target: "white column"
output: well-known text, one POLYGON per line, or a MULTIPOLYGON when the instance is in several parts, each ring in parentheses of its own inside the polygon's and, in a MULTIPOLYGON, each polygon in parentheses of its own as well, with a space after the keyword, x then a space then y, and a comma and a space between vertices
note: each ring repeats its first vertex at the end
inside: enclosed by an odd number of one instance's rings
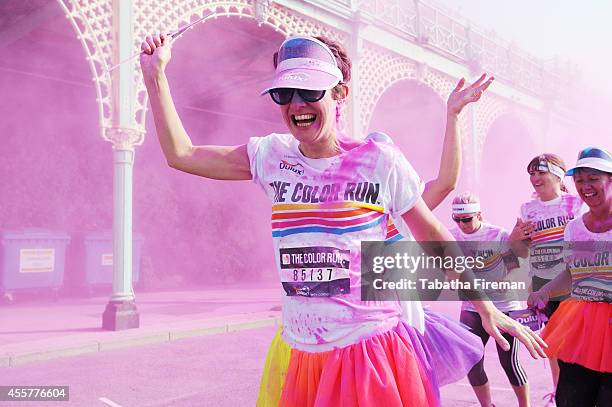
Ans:
MULTIPOLYGON (((139 315, 135 305, 132 284, 132 206, 134 147, 142 142, 144 135, 138 129, 135 116, 136 96, 136 79, 135 71, 138 60, 136 59, 121 65, 111 73, 112 95, 112 128, 105 128, 105 138, 113 144, 114 171, 113 183, 113 292, 103 314, 103 327, 112 331, 139 327, 139 315)), ((114 38, 112 59, 114 63, 125 60, 136 52, 133 39, 134 32, 133 9, 133 1, 112 0, 112 22, 114 38)))
POLYGON ((366 136, 363 134, 363 122, 361 101, 363 97, 360 88, 362 64, 363 40, 361 37, 361 24, 359 21, 359 14, 356 13, 351 43, 352 63, 353 68, 351 74, 351 80, 349 84, 350 89, 349 96, 351 107, 350 125, 352 132, 350 136, 356 139, 361 139, 366 136))
POLYGON ((470 130, 471 150, 473 170, 472 178, 470 188, 474 190, 480 191, 480 165, 479 146, 478 148, 479 140, 479 136, 477 132, 476 126, 475 113, 475 108, 473 105, 469 112, 470 116, 470 130))
POLYGON ((142 134, 134 129, 124 128, 111 128, 106 130, 106 138, 113 142, 114 173, 113 178, 113 250, 114 254, 113 269, 113 291, 102 317, 102 327, 109 330, 121 330, 139 327, 139 314, 136 307, 132 284, 132 203, 134 147, 142 138, 142 134))
MULTIPOLYGON (((114 156, 114 211, 113 233, 114 243, 114 272, 112 301, 133 300, 132 279, 132 197, 134 150, 132 140, 135 135, 130 129, 134 127, 135 121, 134 110, 136 97, 135 90, 134 65, 137 60, 119 66, 112 74, 113 94, 113 123, 116 127, 107 131, 107 137, 113 142, 114 156)), ((113 24, 115 35, 115 49, 114 56, 118 61, 122 61, 134 54, 133 37, 133 6, 131 1, 113 0, 113 24)))
POLYGON ((113 229, 114 246, 113 269, 114 274, 111 301, 130 301, 134 299, 132 284, 132 198, 134 152, 133 148, 120 148, 114 147, 114 174, 113 183, 114 187, 113 212, 114 216, 113 229))
POLYGON ((466 107, 459 117, 459 129, 462 140, 462 153, 464 157, 463 164, 464 169, 462 172, 466 178, 465 183, 465 188, 479 194, 480 180, 480 161, 478 143, 479 137, 475 117, 475 106, 471 105, 466 107))

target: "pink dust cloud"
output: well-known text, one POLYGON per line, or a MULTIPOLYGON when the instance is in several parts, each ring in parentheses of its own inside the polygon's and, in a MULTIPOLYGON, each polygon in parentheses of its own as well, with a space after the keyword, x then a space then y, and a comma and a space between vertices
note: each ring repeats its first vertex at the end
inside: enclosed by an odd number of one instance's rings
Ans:
MULTIPOLYGON (((65 283, 67 293, 77 295, 84 286, 84 234, 112 229, 112 188, 113 158, 111 145, 100 138, 95 92, 85 55, 72 27, 59 10, 4 45, 5 58, 0 65, 0 109, 2 113, 0 157, 3 164, 0 176, 0 207, 3 231, 40 228, 66 232, 72 237, 67 256, 65 283)), ((136 148, 134 175, 134 231, 145 239, 140 266, 141 280, 136 290, 157 290, 276 279, 270 229, 270 203, 255 183, 209 181, 168 168, 157 142, 151 114, 147 113, 145 144, 136 148)), ((179 114, 194 143, 229 145, 246 143, 250 137, 286 131, 277 106, 260 93, 273 74, 272 55, 282 40, 282 35, 247 19, 224 18, 199 24, 174 44, 173 57, 167 71, 179 114)), ((607 123, 609 99, 601 95, 596 97, 579 87, 567 102, 572 110, 552 116, 543 134, 523 123, 519 115, 510 113, 497 119, 490 127, 484 143, 479 186, 475 191, 481 195, 487 220, 511 228, 520 205, 532 195, 525 167, 532 157, 543 152, 559 153, 570 166, 582 146, 594 145, 611 148, 607 123), (567 118, 579 112, 578 120, 567 118)), ((425 182, 437 174, 444 135, 445 103, 429 86, 401 80, 383 94, 373 114, 369 129, 388 133, 425 182)), ((450 227, 450 202, 454 192, 434 213, 450 227)), ((456 193, 468 188, 465 165, 456 193)), ((50 2, 41 2, 21 11, 24 17, 50 2)))
MULTIPOLYGON (((444 138, 446 115, 446 103, 429 87, 416 81, 404 80, 396 83, 384 92, 375 109, 370 122, 368 132, 379 131, 386 133, 392 138, 395 144, 406 157, 424 182, 434 179, 438 173, 444 138)), ((450 203, 453 199, 445 199, 434 212, 439 219, 449 226, 447 220, 450 216, 450 203)))
MULTIPOLYGON (((101 139, 95 92, 85 54, 68 21, 59 12, 5 46, 6 59, 0 66, 0 86, 4 97, 0 100, 2 145, 0 155, 3 164, 0 187, 1 230, 46 229, 68 233, 71 237, 65 270, 64 293, 74 295, 86 292, 84 238, 87 233, 112 230, 113 146, 101 139)), ((144 238, 137 291, 185 288, 201 285, 269 280, 276 278, 271 241, 269 201, 253 182, 219 182, 180 173, 168 167, 157 142, 151 113, 146 121, 147 134, 144 144, 136 148, 133 192, 134 232, 144 238)), ((254 21, 224 19, 199 25, 175 43, 173 59, 167 71, 178 111, 194 143, 228 145, 245 143, 252 137, 286 130, 275 104, 259 93, 273 73, 272 55, 283 38, 272 30, 259 28, 254 21)), ((109 295, 110 286, 100 292, 109 295)))

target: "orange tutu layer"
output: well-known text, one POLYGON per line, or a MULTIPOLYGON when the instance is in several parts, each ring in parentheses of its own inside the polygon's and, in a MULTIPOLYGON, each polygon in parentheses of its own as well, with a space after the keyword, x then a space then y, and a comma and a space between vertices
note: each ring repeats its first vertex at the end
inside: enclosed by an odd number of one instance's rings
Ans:
POLYGON ((612 372, 612 303, 580 301, 569 299, 562 302, 548 323, 543 331, 542 336, 549 346, 546 350, 548 356, 560 359, 565 362, 579 364, 589 369, 601 372, 612 372))
POLYGON ((257 405, 261 407, 294 406, 311 406, 320 407, 345 406, 434 407, 439 406, 439 394, 430 370, 426 361, 421 361, 426 353, 419 340, 403 324, 399 324, 396 328, 346 347, 320 353, 310 353, 291 348, 280 336, 280 329, 273 341, 265 366, 257 405))

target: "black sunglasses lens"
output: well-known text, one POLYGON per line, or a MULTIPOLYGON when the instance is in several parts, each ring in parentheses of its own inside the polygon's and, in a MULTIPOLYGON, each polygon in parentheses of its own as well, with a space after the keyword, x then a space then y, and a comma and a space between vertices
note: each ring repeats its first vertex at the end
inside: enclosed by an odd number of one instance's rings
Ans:
POLYGON ((316 102, 320 100, 324 97, 325 93, 325 90, 307 90, 301 89, 297 91, 299 92, 298 93, 303 100, 310 103, 316 102))
POLYGON ((291 100, 293 96, 295 90, 290 88, 279 88, 277 89, 273 89, 269 91, 271 97, 274 102, 280 105, 284 105, 288 104, 291 100))
POLYGON ((473 218, 474 217, 463 218, 459 218, 453 217, 453 220, 457 223, 461 223, 459 222, 466 223, 471 222, 473 218))
POLYGON ((274 102, 280 105, 285 105, 291 102, 291 101, 296 90, 303 101, 311 103, 316 102, 322 99, 325 94, 325 90, 310 90, 287 88, 277 88, 269 91, 271 97, 274 102))

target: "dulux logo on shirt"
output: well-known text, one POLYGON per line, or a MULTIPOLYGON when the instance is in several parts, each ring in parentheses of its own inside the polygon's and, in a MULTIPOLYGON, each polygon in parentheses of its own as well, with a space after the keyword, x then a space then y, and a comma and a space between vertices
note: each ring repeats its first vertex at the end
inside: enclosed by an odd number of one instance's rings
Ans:
POLYGON ((281 160, 279 164, 280 171, 281 170, 288 170, 298 175, 303 175, 304 173, 304 167, 299 163, 297 163, 293 164, 287 161, 283 160, 281 160))

